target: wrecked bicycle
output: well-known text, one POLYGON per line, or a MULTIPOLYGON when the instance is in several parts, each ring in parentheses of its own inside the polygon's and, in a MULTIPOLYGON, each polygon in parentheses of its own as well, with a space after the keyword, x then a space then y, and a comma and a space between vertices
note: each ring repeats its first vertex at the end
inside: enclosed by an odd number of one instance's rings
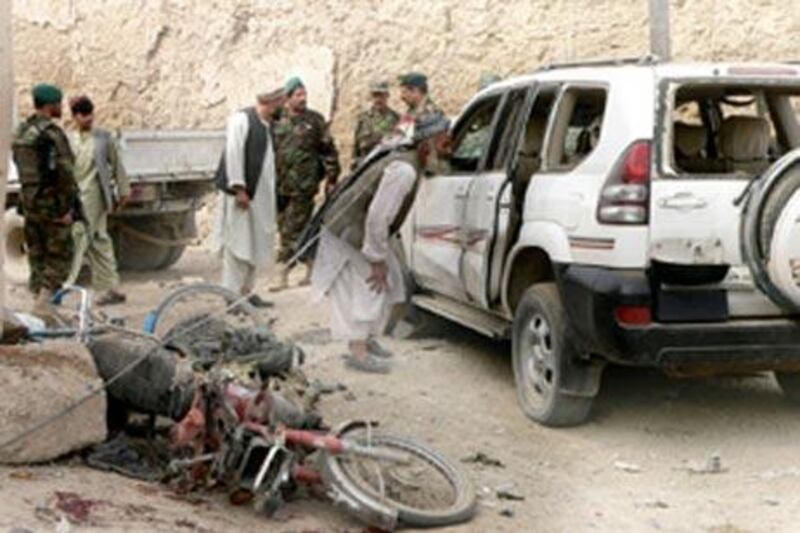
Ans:
MULTIPOLYGON (((475 491, 463 471, 438 452, 414 440, 383 433, 375 423, 349 422, 333 430, 323 427, 320 417, 284 397, 273 385, 282 380, 280 374, 303 360, 293 349, 279 353, 282 365, 257 374, 261 379, 244 381, 224 365, 232 360, 225 353, 240 346, 218 341, 220 336, 236 340, 230 333, 250 328, 258 332, 254 340, 276 340, 263 336, 266 325, 261 316, 238 296, 217 286, 195 285, 173 290, 147 318, 143 336, 168 350, 141 347, 131 342, 111 342, 95 336, 109 330, 126 329, 91 312, 91 292, 73 286, 59 296, 61 301, 70 293, 80 296, 72 327, 38 332, 36 337, 73 336, 91 345, 98 362, 112 361, 108 369, 98 363, 102 374, 106 371, 110 397, 116 397, 135 411, 173 418, 170 434, 171 461, 168 468, 172 484, 181 491, 217 486, 226 488, 233 503, 251 503, 258 511, 271 515, 303 488, 325 497, 366 524, 388 531, 402 526, 421 527, 445 526, 467 521, 475 514, 476 501, 475 491), (181 360, 193 362, 195 378, 180 373, 175 366, 181 360), (155 398, 143 397, 139 386, 145 382, 160 392, 155 398), (171 379, 160 384, 162 372, 171 379)), ((238 354, 235 361, 248 360, 247 355, 238 354)))
POLYGON ((172 445, 189 453, 189 457, 172 461, 171 469, 178 481, 188 487, 218 483, 226 487, 233 503, 251 502, 258 511, 272 514, 302 486, 321 488, 327 497, 368 525, 391 531, 400 526, 426 527, 451 525, 469 520, 475 512, 475 494, 471 484, 462 471, 437 452, 415 441, 381 433, 373 423, 349 422, 334 430, 291 428, 277 421, 282 417, 280 400, 267 390, 253 390, 216 371, 211 372, 215 375, 198 391, 192 409, 172 430, 172 445))

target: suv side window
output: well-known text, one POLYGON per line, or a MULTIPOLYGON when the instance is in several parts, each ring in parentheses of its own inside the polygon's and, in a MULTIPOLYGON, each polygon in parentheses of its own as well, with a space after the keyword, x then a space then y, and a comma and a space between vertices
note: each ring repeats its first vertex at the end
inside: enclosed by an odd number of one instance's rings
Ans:
POLYGON ((487 169, 494 170, 504 169, 513 150, 513 145, 516 140, 514 133, 517 129, 528 88, 518 88, 511 91, 506 99, 497 123, 496 131, 491 146, 489 158, 487 161, 487 169))
POLYGON ((463 119, 459 121, 453 134, 454 140, 454 148, 450 163, 452 170, 463 172, 473 172, 477 171, 484 155, 488 151, 490 143, 494 116, 500 101, 500 95, 494 95, 474 105, 463 119))
POLYGON ((551 170, 571 170, 583 161, 594 149, 598 143, 601 134, 607 99, 607 90, 600 88, 592 88, 570 87, 564 91, 561 97, 559 106, 553 122, 551 137, 547 152, 547 168, 551 170))

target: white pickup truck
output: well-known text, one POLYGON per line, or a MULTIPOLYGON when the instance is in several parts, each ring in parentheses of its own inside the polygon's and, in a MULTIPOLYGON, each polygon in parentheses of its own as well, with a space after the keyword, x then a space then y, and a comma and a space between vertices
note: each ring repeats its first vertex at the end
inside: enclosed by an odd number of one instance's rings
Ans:
POLYGON ((690 375, 771 370, 788 397, 800 400, 800 119, 800 66, 789 64, 676 64, 647 58, 550 67, 490 86, 472 98, 453 126, 454 152, 449 173, 425 178, 399 238, 415 289, 411 300, 415 305, 494 337, 511 337, 516 385, 522 409, 533 419, 545 425, 574 425, 587 419, 606 362, 657 367, 674 374, 690 375))

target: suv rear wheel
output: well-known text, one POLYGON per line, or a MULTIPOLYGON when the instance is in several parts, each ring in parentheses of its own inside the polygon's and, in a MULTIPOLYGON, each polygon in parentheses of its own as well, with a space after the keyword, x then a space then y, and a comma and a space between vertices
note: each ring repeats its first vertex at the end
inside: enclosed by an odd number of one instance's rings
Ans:
POLYGON ((564 392, 565 375, 574 365, 575 348, 567 336, 567 320, 558 290, 554 283, 541 283, 530 287, 524 294, 515 312, 512 343, 513 365, 518 398, 522 408, 528 417, 546 426, 566 426, 579 424, 587 420, 594 398, 564 392))

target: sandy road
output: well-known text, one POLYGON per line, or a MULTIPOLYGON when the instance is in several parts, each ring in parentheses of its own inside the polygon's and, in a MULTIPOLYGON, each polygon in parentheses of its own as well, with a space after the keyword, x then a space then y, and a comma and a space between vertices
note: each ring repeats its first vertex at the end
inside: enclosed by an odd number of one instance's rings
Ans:
MULTIPOLYGON (((355 417, 380 419, 388 429, 422 438, 457 460, 480 451, 503 462, 503 468, 464 463, 482 496, 478 518, 456 531, 800 531, 796 511, 800 505, 800 410, 786 404, 770 376, 673 381, 656 373, 614 368, 607 370, 591 421, 582 427, 565 430, 544 429, 528 421, 517 408, 506 344, 491 342, 461 328, 432 319, 424 339, 386 341, 397 355, 393 372, 388 376, 367 376, 345 370, 339 358, 344 346, 324 339, 325 313, 309 297, 307 289, 294 289, 275 296, 276 331, 282 336, 300 335, 309 354, 306 372, 312 377, 345 383, 350 391, 323 398, 322 411, 331 423, 355 417), (711 454, 720 455, 721 473, 702 473, 711 454), (498 489, 524 497, 524 502, 497 499, 498 489)), ((323 502, 303 501, 289 504, 273 522, 254 515, 250 508, 232 508, 220 495, 200 494, 194 502, 177 500, 160 487, 90 470, 75 459, 35 468, 0 468, 0 532, 18 526, 37 531, 53 531, 53 522, 42 510, 50 505, 55 491, 72 491, 105 502, 94 509, 95 531, 358 531, 358 524, 323 502)), ((174 268, 164 273, 126 275, 129 305, 108 312, 127 315, 129 325, 141 324, 142 317, 173 285, 202 278, 217 279, 218 267, 205 251, 193 250, 174 268)), ((25 291, 12 287, 11 298, 21 302, 25 291)))

